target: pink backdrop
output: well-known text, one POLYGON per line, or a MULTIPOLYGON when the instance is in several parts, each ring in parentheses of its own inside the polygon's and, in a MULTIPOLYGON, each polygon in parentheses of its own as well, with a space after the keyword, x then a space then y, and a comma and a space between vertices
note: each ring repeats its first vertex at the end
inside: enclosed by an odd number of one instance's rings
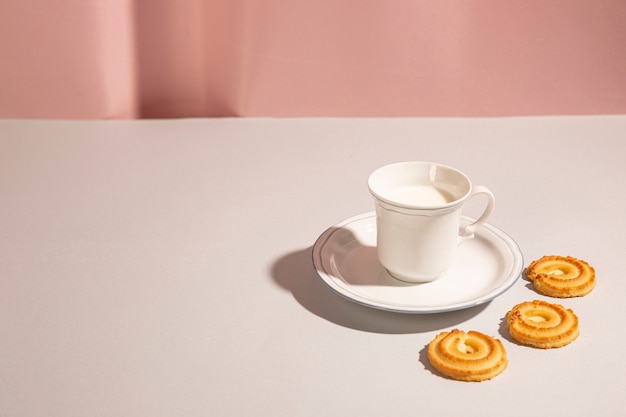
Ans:
POLYGON ((481 116, 626 113, 626 0, 454 0, 0 0, 0 118, 97 118, 237 116, 481 116))

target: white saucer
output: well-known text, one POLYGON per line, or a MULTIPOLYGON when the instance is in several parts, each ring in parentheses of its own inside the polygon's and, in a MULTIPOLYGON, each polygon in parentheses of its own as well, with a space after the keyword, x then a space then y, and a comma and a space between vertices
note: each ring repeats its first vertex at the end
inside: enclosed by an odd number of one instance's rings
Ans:
MULTIPOLYGON (((523 266, 523 257, 516 242, 503 232, 490 224, 486 224, 477 231, 474 238, 459 245, 456 262, 442 277, 430 283, 418 284, 405 283, 390 276, 378 261, 376 250, 376 217, 374 211, 349 218, 328 229, 318 238, 313 248, 313 262, 318 274, 330 288, 350 300, 367 306, 384 310, 407 313, 434 313, 469 308, 489 301, 507 291, 520 276, 523 266)), ((469 224, 474 220, 462 215, 462 224, 469 224)))

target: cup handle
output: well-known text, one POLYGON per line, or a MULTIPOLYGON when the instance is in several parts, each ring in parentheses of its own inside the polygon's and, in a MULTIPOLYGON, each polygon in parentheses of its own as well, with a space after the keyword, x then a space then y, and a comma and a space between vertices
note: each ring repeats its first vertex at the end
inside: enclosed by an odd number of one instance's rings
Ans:
POLYGON ((469 199, 479 194, 485 194, 488 198, 486 207, 484 211, 480 217, 474 222, 466 226, 462 227, 460 231, 459 242, 460 243, 473 238, 475 233, 485 222, 492 212, 494 208, 495 204, 495 198, 493 194, 487 187, 483 186, 475 186, 472 191, 468 198, 469 199))

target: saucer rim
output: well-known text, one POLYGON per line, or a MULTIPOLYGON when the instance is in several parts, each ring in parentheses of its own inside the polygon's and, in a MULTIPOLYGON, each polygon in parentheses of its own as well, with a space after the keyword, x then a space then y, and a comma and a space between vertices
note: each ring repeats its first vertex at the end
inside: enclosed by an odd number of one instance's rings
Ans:
MULTIPOLYGON (((314 268, 320 279, 337 294, 351 301, 364 306, 381 310, 399 313, 418 314, 428 314, 448 312, 472 308, 489 302, 508 291, 521 277, 524 265, 524 258, 520 248, 516 241, 501 229, 489 223, 484 223, 481 228, 476 231, 477 236, 489 234, 501 240, 510 251, 512 265, 506 277, 499 286, 492 288, 483 294, 469 300, 432 306, 396 304, 386 301, 368 299, 367 297, 344 289, 337 283, 337 279, 348 288, 352 286, 340 277, 332 276, 324 267, 323 263, 322 250, 329 241, 335 232, 349 224, 377 216, 375 212, 371 211, 346 218, 326 229, 315 241, 311 255, 314 268)), ((462 220, 471 223, 476 219, 465 215, 461 215, 462 220)), ((503 256, 503 252, 497 251, 503 256)))

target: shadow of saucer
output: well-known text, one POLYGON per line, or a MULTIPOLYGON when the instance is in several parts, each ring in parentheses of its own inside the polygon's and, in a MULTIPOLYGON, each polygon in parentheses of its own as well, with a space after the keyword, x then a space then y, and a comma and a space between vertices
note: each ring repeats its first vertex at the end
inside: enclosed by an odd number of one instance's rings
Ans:
POLYGON ((316 315, 338 325, 362 331, 387 334, 398 334, 421 333, 437 330, 457 325, 466 321, 483 311, 487 303, 474 307, 462 310, 432 314, 409 314, 385 311, 361 305, 342 297, 325 284, 317 274, 312 262, 312 247, 287 254, 275 261, 271 270, 272 278, 277 285, 291 292, 296 300, 307 310, 316 315))

